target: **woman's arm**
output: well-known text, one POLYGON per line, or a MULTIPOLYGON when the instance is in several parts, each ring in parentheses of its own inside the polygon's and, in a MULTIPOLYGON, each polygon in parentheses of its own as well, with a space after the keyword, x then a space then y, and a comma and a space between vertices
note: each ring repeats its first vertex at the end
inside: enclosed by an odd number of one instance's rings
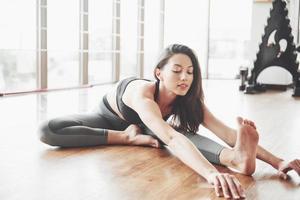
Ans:
POLYGON ((138 100, 134 102, 132 107, 139 115, 144 124, 157 135, 157 137, 161 139, 179 159, 205 178, 208 178, 209 174, 217 172, 217 169, 211 164, 205 158, 198 150, 191 141, 188 140, 185 136, 178 132, 174 129, 166 122, 162 118, 160 110, 158 106, 152 99, 146 98, 138 98, 138 100))
MULTIPOLYGON (((230 146, 232 147, 234 146, 236 142, 236 138, 237 134, 236 130, 229 127, 222 122, 213 115, 205 105, 204 107, 204 121, 203 125, 230 146)), ((257 153, 256 158, 257 158, 269 164, 279 171, 280 176, 284 178, 286 178, 286 174, 289 170, 294 169, 298 174, 300 171, 300 163, 297 159, 291 162, 286 163, 284 160, 274 155, 259 145, 257 147, 257 153)), ((256 130, 256 128, 255 124, 251 121, 249 121, 249 125, 250 123, 256 130)))
POLYGON ((168 147, 180 160, 206 179, 210 184, 214 185, 215 191, 218 196, 221 196, 222 190, 226 198, 231 196, 236 197, 244 196, 243 190, 238 180, 232 175, 219 173, 215 167, 208 161, 194 145, 190 140, 180 133, 174 129, 166 122, 162 119, 162 115, 158 106, 151 98, 144 95, 135 94, 132 98, 129 106, 137 112, 142 120, 168 147))

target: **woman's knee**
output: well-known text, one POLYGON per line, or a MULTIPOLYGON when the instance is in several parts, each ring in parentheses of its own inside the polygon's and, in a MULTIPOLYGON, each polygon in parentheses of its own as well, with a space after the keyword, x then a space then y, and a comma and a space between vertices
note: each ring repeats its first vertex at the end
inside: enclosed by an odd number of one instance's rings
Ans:
POLYGON ((42 140, 42 142, 52 146, 57 146, 56 142, 55 141, 55 134, 51 129, 49 126, 50 121, 47 120, 47 121, 42 122, 39 127, 38 130, 39 138, 41 142, 42 140))
POLYGON ((65 128, 68 127, 75 126, 79 126, 83 125, 81 120, 78 120, 75 115, 69 115, 71 116, 61 117, 55 118, 48 121, 48 126, 51 130, 55 132, 65 128))

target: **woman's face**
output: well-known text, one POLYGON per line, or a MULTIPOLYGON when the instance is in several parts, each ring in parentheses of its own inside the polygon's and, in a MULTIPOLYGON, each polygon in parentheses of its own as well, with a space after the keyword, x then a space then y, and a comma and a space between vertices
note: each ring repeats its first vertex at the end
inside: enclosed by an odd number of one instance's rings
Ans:
POLYGON ((186 55, 184 54, 176 54, 169 58, 169 59, 167 63, 163 68, 159 70, 159 76, 161 81, 167 89, 177 95, 184 96, 188 91, 193 81, 193 68, 191 59, 186 55))

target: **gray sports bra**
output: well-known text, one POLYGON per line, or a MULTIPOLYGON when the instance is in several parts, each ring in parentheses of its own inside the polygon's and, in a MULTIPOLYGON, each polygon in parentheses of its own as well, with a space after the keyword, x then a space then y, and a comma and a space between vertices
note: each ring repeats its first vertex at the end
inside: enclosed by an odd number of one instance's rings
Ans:
MULTIPOLYGON (((131 77, 129 78, 123 79, 119 84, 117 88, 117 93, 116 98, 117 106, 119 110, 120 113, 122 114, 126 121, 127 121, 132 124, 139 124, 143 123, 138 114, 138 113, 131 108, 126 105, 122 100, 122 97, 125 91, 128 84, 133 81, 138 80, 140 80, 151 81, 147 79, 142 79, 131 77)), ((158 97, 159 87, 159 83, 157 80, 154 96, 154 100, 156 101, 158 97)), ((165 117, 164 120, 168 119, 169 115, 165 117)))

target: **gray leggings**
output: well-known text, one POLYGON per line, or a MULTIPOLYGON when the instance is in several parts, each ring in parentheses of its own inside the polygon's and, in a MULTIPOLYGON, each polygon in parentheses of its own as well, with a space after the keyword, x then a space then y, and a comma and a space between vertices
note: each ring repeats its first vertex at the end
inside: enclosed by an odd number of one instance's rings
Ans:
MULTIPOLYGON (((105 97, 95 112, 88 114, 73 115, 52 119, 44 122, 40 125, 39 130, 40 140, 43 142, 52 146, 67 147, 82 147, 102 145, 107 144, 107 130, 117 130, 121 131, 126 129, 130 124, 116 115, 108 104, 105 97)), ((197 134, 187 133, 183 133, 200 151, 209 161, 216 164, 220 164, 219 155, 224 147, 208 138, 197 134)), ((140 125, 144 134, 150 135, 159 140, 162 145, 164 144, 153 132, 144 125, 140 125)))

